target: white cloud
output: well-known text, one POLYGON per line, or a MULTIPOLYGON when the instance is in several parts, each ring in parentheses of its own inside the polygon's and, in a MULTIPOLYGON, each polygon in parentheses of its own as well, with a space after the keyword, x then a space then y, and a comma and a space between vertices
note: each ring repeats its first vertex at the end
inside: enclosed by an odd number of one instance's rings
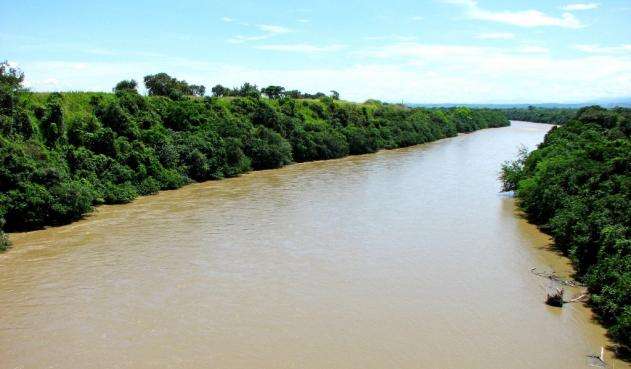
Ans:
POLYGON ((87 53, 97 55, 111 56, 119 54, 116 51, 108 49, 100 48, 89 48, 84 51, 87 53))
POLYGON ((424 20, 424 17, 420 16, 413 16, 411 19, 411 20, 416 21, 420 21, 424 20))
POLYGON ((261 85, 277 83, 289 87, 309 91, 326 91, 333 89, 340 91, 343 97, 357 101, 373 98, 389 101, 426 102, 474 102, 529 101, 533 102, 552 101, 586 101, 596 97, 614 97, 626 94, 631 86, 631 61, 607 57, 555 60, 545 55, 526 56, 494 54, 484 59, 475 50, 465 65, 451 63, 439 68, 442 58, 423 66, 412 66, 378 63, 364 63, 344 68, 279 70, 252 70, 245 68, 228 68, 222 72, 222 76, 234 76, 240 80, 232 83, 249 80, 261 85))
POLYGON ((291 29, 285 27, 274 25, 262 24, 256 26, 259 30, 263 32, 262 34, 250 36, 237 35, 232 37, 227 40, 230 43, 236 44, 262 40, 271 38, 278 35, 285 34, 291 32, 291 29))
MULTIPOLYGON (((262 66, 256 68, 177 58, 147 58, 143 61, 97 62, 83 60, 28 62, 18 59, 33 90, 92 90, 109 91, 118 80, 133 78, 140 81, 144 75, 163 71, 196 84, 237 86, 246 81, 260 85, 276 84, 311 92, 337 90, 347 99, 361 101, 372 98, 388 101, 427 102, 561 102, 586 101, 601 98, 625 96, 631 89, 631 55, 627 53, 600 54, 596 53, 561 58, 538 47, 529 45, 506 48, 465 45, 448 45, 405 42, 389 44, 345 55, 353 64, 342 67, 319 67, 315 66, 274 68, 262 66), (56 86, 51 76, 56 77, 56 86)), ((275 48, 281 51, 310 52, 328 47, 320 45, 299 46, 289 44, 275 48)))
POLYGON ((292 31, 288 28, 284 27, 275 25, 262 24, 257 26, 260 30, 269 34, 274 34, 274 35, 278 34, 282 34, 291 32, 292 31))
POLYGON ((308 53, 315 53, 332 52, 339 51, 345 48, 345 45, 338 44, 334 44, 323 46, 319 46, 303 43, 298 44, 273 44, 256 46, 255 48, 261 50, 280 51, 285 52, 308 53))
POLYGON ((223 17, 220 19, 224 22, 225 22, 229 23, 234 21, 236 19, 234 19, 230 17, 223 17))
POLYGON ((41 84, 49 86, 57 86, 60 84, 58 79, 54 78, 48 78, 42 81, 41 80, 41 84))
POLYGON ((482 33, 475 35, 475 38, 485 40, 505 40, 514 39, 515 35, 512 33, 503 33, 500 32, 496 33, 482 33))
POLYGON ((606 54, 627 53, 631 53, 631 44, 627 44, 615 46, 603 46, 596 44, 582 44, 580 45, 574 45, 575 49, 586 53, 599 54, 606 54))
POLYGON ((562 10, 569 11, 575 11, 590 10, 598 8, 601 5, 598 3, 572 3, 561 7, 562 10))
POLYGON ((423 98, 412 92, 416 101, 428 101, 448 91, 454 95, 446 101, 486 102, 491 101, 582 101, 602 97, 626 96, 631 86, 631 58, 627 55, 603 55, 568 58, 553 58, 548 49, 538 46, 520 46, 512 49, 462 45, 434 45, 410 43, 402 43, 372 49, 366 54, 385 62, 402 63, 416 70, 417 78, 430 72, 438 74, 436 87, 429 83, 421 88, 432 90, 423 98), (471 83, 472 91, 457 91, 456 86, 465 86, 463 79, 471 83), (437 82, 442 79, 445 83, 445 87, 439 87, 437 82))
POLYGON ((247 36, 240 35, 237 35, 232 37, 227 40, 227 42, 235 44, 246 43, 246 42, 262 40, 266 39, 272 36, 268 35, 247 36))
POLYGON ((479 7, 476 1, 472 0, 442 0, 446 3, 459 5, 465 8, 465 15, 471 19, 489 21, 508 24, 523 27, 530 27, 553 26, 568 28, 580 28, 584 26, 573 14, 565 12, 559 17, 551 16, 537 10, 509 11, 493 11, 485 9, 479 7))
POLYGON ((383 41, 388 40, 400 42, 410 42, 415 40, 418 38, 415 36, 410 36, 394 35, 391 35, 387 36, 367 36, 363 38, 364 40, 369 41, 383 41))
POLYGON ((532 46, 522 46, 517 49, 517 51, 521 53, 532 54, 537 54, 548 53, 550 50, 547 48, 539 46, 534 46, 530 45, 532 46))
POLYGON ((361 55, 372 57, 385 59, 390 58, 398 58, 403 57, 408 58, 429 59, 456 58, 464 56, 470 56, 474 55, 483 56, 487 48, 475 46, 450 45, 432 44, 422 44, 410 42, 403 42, 379 47, 373 47, 359 53, 361 55))

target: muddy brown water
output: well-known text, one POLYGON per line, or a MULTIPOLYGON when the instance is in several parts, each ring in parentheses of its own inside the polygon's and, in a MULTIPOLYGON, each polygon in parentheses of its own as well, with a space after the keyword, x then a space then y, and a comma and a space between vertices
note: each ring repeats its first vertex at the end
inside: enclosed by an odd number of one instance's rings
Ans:
POLYGON ((533 266, 567 275, 572 272, 567 261, 549 250, 550 240, 518 215, 513 198, 499 192, 498 171, 502 161, 514 158, 520 143, 532 149, 552 126, 514 121, 511 127, 485 130, 415 147, 329 161, 294 165, 278 170, 256 172, 238 178, 197 184, 143 198, 128 205, 99 207, 90 217, 71 225, 10 236, 15 247, 0 257, 0 368, 381 368, 587 368, 587 355, 609 345, 603 329, 592 321, 591 312, 578 303, 557 310, 543 304, 546 281, 528 272, 533 266))

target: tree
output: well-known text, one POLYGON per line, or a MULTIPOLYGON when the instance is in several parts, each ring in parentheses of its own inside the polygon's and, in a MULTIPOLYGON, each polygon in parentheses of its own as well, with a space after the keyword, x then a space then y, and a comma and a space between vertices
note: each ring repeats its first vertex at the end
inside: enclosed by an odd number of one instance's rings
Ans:
POLYGON ((279 99, 283 97, 284 95, 285 88, 281 86, 272 86, 272 85, 265 88, 261 89, 261 92, 271 99, 279 99))
POLYGON ((239 90, 239 96, 245 97, 258 98, 260 97, 260 92, 256 85, 253 85, 247 82, 245 82, 241 87, 239 90))
POLYGON ((61 104, 62 96, 58 93, 54 93, 49 96, 46 108, 46 112, 41 123, 42 132, 47 145, 52 147, 57 143, 63 140, 65 132, 63 109, 61 104))
POLYGON ((290 90, 285 92, 285 96, 289 97, 293 99, 299 99, 302 97, 302 93, 298 90, 290 90))
POLYGON ((269 169, 281 167, 292 162, 292 148, 288 141, 272 129, 267 128, 263 126, 259 126, 254 131, 253 136, 249 138, 245 148, 246 153, 252 160, 252 167, 255 169, 269 169))
POLYGON ((18 69, 10 66, 8 62, 6 61, 0 63, 0 117, 5 116, 5 118, 0 118, 3 120, 2 125, 11 125, 10 121, 15 107, 18 103, 18 98, 17 93, 22 87, 22 83, 24 79, 24 74, 18 69))
POLYGON ((3 251, 8 249, 10 245, 8 238, 0 228, 0 251, 3 251))
MULTIPOLYGON (((5 210, 4 207, 0 206, 0 252, 7 250, 10 246, 10 243, 7 236, 6 236, 2 230, 4 226, 5 222, 4 218, 3 218, 5 210)), ((0 204, 2 204, 2 198, 5 196, 0 196, 0 204)))
POLYGON ((206 88, 202 85, 190 85, 188 89, 188 93, 189 91, 191 95, 198 96, 204 96, 206 88))
POLYGON ((8 86, 14 89, 18 89, 21 88, 21 85, 24 80, 24 73, 17 68, 13 67, 6 60, 0 63, 0 85, 8 86))
POLYGON ((306 93, 302 94, 301 98, 308 99, 319 99, 324 97, 328 97, 322 92, 318 92, 314 94, 312 94, 306 93))
POLYGON ((148 75, 144 77, 144 82, 149 94, 150 95, 165 96, 172 97, 170 96, 176 92, 177 81, 165 73, 160 73, 153 75, 148 75))
POLYGON ((339 92, 338 92, 334 90, 329 91, 331 92, 331 96, 334 100, 338 100, 340 99, 340 95, 339 92))
POLYGON ((114 92, 118 92, 129 91, 137 92, 137 82, 133 79, 129 80, 124 80, 117 83, 113 90, 114 92))
POLYGON ((20 135, 28 139, 33 135, 34 129, 27 108, 24 103, 20 101, 19 92, 23 90, 22 83, 24 79, 24 74, 19 69, 12 67, 6 61, 0 63, 0 132, 7 136, 14 135, 20 135))
POLYGON ((165 73, 159 73, 154 75, 148 75, 144 77, 144 82, 149 94, 153 96, 166 96, 173 99, 177 99, 184 95, 193 95, 202 96, 205 92, 205 87, 201 85, 190 85, 185 81, 174 78, 165 73))
POLYGON ((218 84, 212 88, 211 91, 213 96, 218 97, 229 96, 231 91, 231 89, 225 87, 219 84, 218 84))
POLYGON ((631 141, 628 132, 624 128, 626 119, 631 113, 631 109, 609 110, 596 106, 579 109, 574 118, 563 125, 551 129, 537 149, 528 154, 522 152, 516 162, 504 164, 501 177, 505 190, 515 190, 520 206, 532 221, 538 224, 554 238, 556 248, 564 252, 574 263, 578 275, 590 291, 590 304, 609 329, 610 335, 620 343, 623 352, 631 347, 631 250, 631 233, 628 226, 631 215, 631 194, 628 189, 631 177, 631 141))
POLYGON ((137 125, 132 118, 133 117, 122 108, 118 100, 109 103, 99 112, 98 116, 105 127, 108 127, 118 134, 130 137, 135 137, 139 135, 137 125))
MULTIPOLYGON (((95 204, 129 202, 139 195, 177 188, 193 180, 217 179, 237 175, 252 169, 275 168, 295 160, 302 161, 342 157, 351 153, 362 153, 428 141, 456 133, 453 113, 440 110, 429 112, 387 104, 375 104, 367 106, 338 102, 322 93, 304 94, 297 90, 286 91, 280 86, 268 86, 262 90, 271 99, 262 99, 258 87, 247 82, 235 90, 216 85, 212 90, 214 96, 238 96, 233 99, 203 98, 182 98, 188 95, 204 96, 205 86, 189 84, 162 73, 144 77, 151 98, 139 95, 135 80, 120 81, 114 88, 115 94, 74 93, 70 94, 22 93, 23 73, 5 63, 0 63, 0 218, 6 220, 3 230, 24 230, 71 221, 90 211, 95 204), (320 98, 312 102, 296 99, 320 98), (50 95, 43 105, 41 98, 50 95)), ((501 113, 483 110, 471 115, 472 128, 507 124, 501 113)), ((622 157, 612 165, 610 173, 617 173, 629 160, 622 157)), ((626 122, 624 128, 610 134, 617 137, 631 129, 626 122)), ((597 122, 601 121, 600 113, 584 115, 597 122)), ((7 243, 0 230, 0 249, 7 243)))

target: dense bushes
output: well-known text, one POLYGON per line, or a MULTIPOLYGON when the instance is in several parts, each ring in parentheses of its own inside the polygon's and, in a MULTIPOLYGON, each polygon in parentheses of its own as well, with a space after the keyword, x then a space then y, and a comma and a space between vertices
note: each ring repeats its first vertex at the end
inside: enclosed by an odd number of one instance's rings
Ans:
POLYGON ((588 286, 592 295, 591 302, 605 324, 609 326, 612 336, 628 349, 631 343, 631 109, 620 109, 608 110, 598 107, 580 109, 575 118, 563 126, 553 128, 538 149, 529 154, 523 153, 518 161, 504 166, 502 175, 505 189, 515 190, 521 206, 534 222, 538 223, 553 236, 559 248, 573 260, 579 275, 588 286))
POLYGON ((245 152, 251 158, 251 162, 253 169, 264 169, 277 168, 289 164, 292 160, 292 156, 291 147, 288 141, 279 134, 272 130, 263 126, 255 128, 253 134, 247 138, 245 146, 245 152))
POLYGON ((263 98, 257 87, 246 83, 238 90, 213 89, 216 95, 237 95, 228 97, 203 97, 203 86, 190 85, 162 73, 145 77, 150 96, 139 96, 134 80, 118 82, 113 93, 32 93, 22 90, 20 73, 3 65, 0 86, 0 214, 6 230, 25 230, 69 222, 79 218, 97 204, 129 202, 138 196, 180 187, 188 182, 232 177, 253 169, 277 168, 292 162, 327 159, 422 143, 482 128, 508 125, 507 119, 497 111, 468 109, 438 110, 414 109, 372 101, 364 104, 354 104, 320 94, 318 99, 308 99, 304 93, 294 100, 277 85, 262 90, 270 98, 263 98))

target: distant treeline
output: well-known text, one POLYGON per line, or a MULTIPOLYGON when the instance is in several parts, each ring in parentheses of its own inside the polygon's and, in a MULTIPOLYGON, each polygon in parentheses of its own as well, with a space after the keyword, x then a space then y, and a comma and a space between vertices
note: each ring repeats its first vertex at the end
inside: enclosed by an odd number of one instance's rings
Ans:
POLYGON ((499 109, 511 120, 526 121, 530 122, 545 123, 560 125, 564 124, 573 119, 579 109, 563 108, 545 108, 530 106, 527 108, 509 108, 499 109))
MULTIPOLYGON (((241 87, 229 88, 218 84, 211 89, 212 97, 242 97, 259 98, 263 95, 271 99, 291 98, 294 99, 318 99, 328 97, 325 93, 319 92, 314 94, 304 93, 298 90, 286 90, 285 87, 273 85, 260 89, 255 85, 248 83, 244 83, 241 87)), ((206 90, 205 86, 189 84, 185 81, 174 78, 165 73, 160 73, 153 75, 144 76, 144 82, 150 96, 165 96, 174 99, 178 99, 184 96, 204 96, 206 90)), ((133 80, 126 80, 118 83, 114 89, 115 91, 128 90, 135 90, 137 87, 137 82, 133 80)), ((339 92, 331 90, 331 97, 335 100, 339 100, 339 92)))
POLYGON ((579 110, 574 118, 562 126, 553 128, 546 136, 544 142, 530 154, 523 152, 518 160, 504 165, 502 175, 505 190, 515 190, 521 206, 531 219, 552 235, 558 248, 568 255, 575 264, 579 276, 587 285, 591 293, 591 303, 605 325, 609 327, 611 336, 621 344, 621 349, 628 354, 631 344, 631 109, 619 108, 609 110, 599 107, 587 107, 579 110))
POLYGON ((6 231, 27 230, 70 222, 80 218, 98 204, 126 203, 141 195, 153 194, 160 190, 179 188, 189 182, 232 177, 251 170, 282 167, 288 163, 337 158, 418 144, 484 128, 505 126, 510 123, 500 111, 461 108, 442 110, 413 109, 374 101, 358 104, 337 100, 337 94, 316 99, 294 98, 273 86, 260 90, 252 84, 244 84, 237 95, 216 92, 214 97, 204 97, 205 88, 161 74, 145 77, 148 96, 139 95, 136 81, 123 81, 117 84, 113 93, 31 93, 22 89, 23 74, 5 64, 0 64, 0 216, 6 231))

